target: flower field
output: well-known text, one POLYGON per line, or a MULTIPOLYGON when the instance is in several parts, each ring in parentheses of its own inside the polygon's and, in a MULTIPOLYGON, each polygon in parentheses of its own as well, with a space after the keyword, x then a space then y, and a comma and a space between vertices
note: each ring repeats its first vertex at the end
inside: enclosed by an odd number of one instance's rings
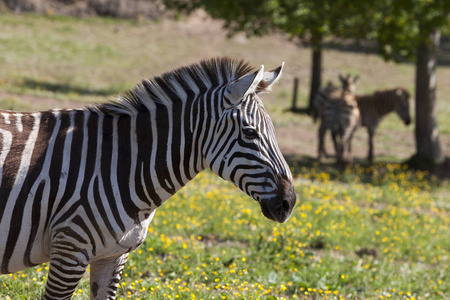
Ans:
MULTIPOLYGON (((158 210, 150 227, 145 243, 130 255, 119 290, 118 299, 342 299, 445 299, 450 296, 449 279, 450 222, 448 192, 436 179, 424 172, 414 172, 396 164, 380 164, 371 167, 351 166, 342 172, 321 170, 320 166, 304 167, 293 165, 298 202, 290 220, 282 225, 263 218, 258 204, 239 190, 208 171, 202 173, 158 210)), ((34 299, 43 294, 48 266, 44 265, 26 271, 0 277, 0 299, 34 299)), ((75 294, 73 299, 87 299, 90 293, 87 274, 75 294)))

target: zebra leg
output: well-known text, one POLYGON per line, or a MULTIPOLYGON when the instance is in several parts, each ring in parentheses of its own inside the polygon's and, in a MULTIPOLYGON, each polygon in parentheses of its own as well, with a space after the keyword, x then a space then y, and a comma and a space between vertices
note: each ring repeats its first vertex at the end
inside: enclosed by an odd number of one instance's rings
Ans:
POLYGON ((352 131, 352 132, 346 142, 347 148, 347 162, 352 163, 353 161, 352 145, 352 141, 353 135, 355 131, 352 131))
POLYGON ((338 141, 337 133, 336 132, 332 132, 332 137, 336 154, 337 160, 337 161, 339 164, 342 160, 341 142, 342 141, 338 141))
POLYGON ((347 149, 348 147, 347 154, 347 158, 348 162, 353 163, 353 157, 352 148, 351 139, 347 141, 347 149))
POLYGON ((114 300, 117 291, 118 285, 122 276, 122 272, 128 257, 128 253, 127 253, 120 256, 111 258, 94 261, 91 264, 90 276, 91 294, 90 300, 94 299, 98 300, 109 299, 114 300))
POLYGON ((52 251, 50 257, 50 265, 44 299, 48 300, 55 299, 61 300, 62 299, 71 299, 76 288, 80 280, 83 276, 89 263, 89 258, 86 250, 82 251, 71 243, 62 242, 52 246, 52 251))
POLYGON ((325 157, 328 157, 328 155, 325 150, 324 139, 327 127, 323 125, 323 122, 321 122, 319 129, 319 136, 318 157, 319 162, 324 154, 325 157))

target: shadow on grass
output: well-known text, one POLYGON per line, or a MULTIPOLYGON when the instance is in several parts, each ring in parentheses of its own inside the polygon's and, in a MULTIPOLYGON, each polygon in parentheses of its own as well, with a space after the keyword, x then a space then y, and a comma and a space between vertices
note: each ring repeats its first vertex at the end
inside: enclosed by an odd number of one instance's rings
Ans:
POLYGON ((72 93, 81 95, 104 96, 108 96, 112 95, 117 94, 124 90, 123 87, 112 87, 105 89, 96 89, 88 88, 72 85, 68 83, 56 83, 37 80, 29 78, 25 78, 22 83, 22 87, 29 89, 39 90, 43 90, 57 93, 68 94, 72 93))
MULTIPOLYGON (((380 185, 388 180, 382 180, 392 174, 396 176, 406 172, 410 174, 412 180, 422 180, 420 179, 414 179, 416 172, 422 172, 409 167, 403 163, 384 161, 380 161, 371 164, 365 159, 355 159, 354 163, 343 166, 337 164, 335 158, 324 159, 321 163, 315 157, 304 155, 289 155, 285 156, 287 163, 291 166, 292 172, 294 177, 303 176, 306 174, 311 178, 320 178, 320 174, 326 173, 329 180, 338 181, 348 183, 354 182, 357 177, 359 182, 375 185, 380 185)), ((429 180, 433 177, 439 180, 450 180, 450 157, 447 157, 444 162, 432 171, 425 171, 425 176, 418 177, 429 180)))
POLYGON ((437 174, 438 178, 443 179, 450 180, 450 157, 446 157, 441 165, 439 165, 436 171, 436 176, 437 174))

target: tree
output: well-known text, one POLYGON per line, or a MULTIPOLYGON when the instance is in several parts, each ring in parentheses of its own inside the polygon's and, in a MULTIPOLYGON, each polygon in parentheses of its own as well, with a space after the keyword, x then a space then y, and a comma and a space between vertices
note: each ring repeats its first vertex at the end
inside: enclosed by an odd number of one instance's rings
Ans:
POLYGON ((450 1, 434 0, 398 0, 396 1, 384 1, 377 10, 382 12, 380 21, 375 28, 375 36, 380 48, 380 53, 383 57, 397 61, 401 59, 414 59, 416 63, 415 96, 416 105, 415 136, 417 153, 407 162, 411 165, 421 168, 430 168, 444 160, 440 147, 438 129, 436 119, 436 71, 440 37, 440 32, 450 33, 450 1))
POLYGON ((437 56, 439 47, 440 33, 438 29, 434 28, 428 32, 428 39, 420 43, 417 48, 416 79, 416 90, 415 94, 416 104, 416 122, 415 133, 417 153, 411 159, 408 163, 419 166, 423 163, 429 163, 432 165, 442 162, 443 156, 440 147, 437 123, 436 120, 436 78, 437 56))

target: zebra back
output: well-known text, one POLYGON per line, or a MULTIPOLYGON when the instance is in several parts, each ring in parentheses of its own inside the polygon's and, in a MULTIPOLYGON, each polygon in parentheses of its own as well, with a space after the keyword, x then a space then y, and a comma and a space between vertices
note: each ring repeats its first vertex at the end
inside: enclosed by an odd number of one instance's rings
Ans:
POLYGON ((375 93, 368 95, 357 95, 356 98, 361 115, 361 124, 366 127, 375 128, 386 114, 395 111, 406 124, 409 124, 411 120, 410 113, 410 104, 409 106, 410 93, 404 88, 395 88, 393 89, 377 91, 375 93))

